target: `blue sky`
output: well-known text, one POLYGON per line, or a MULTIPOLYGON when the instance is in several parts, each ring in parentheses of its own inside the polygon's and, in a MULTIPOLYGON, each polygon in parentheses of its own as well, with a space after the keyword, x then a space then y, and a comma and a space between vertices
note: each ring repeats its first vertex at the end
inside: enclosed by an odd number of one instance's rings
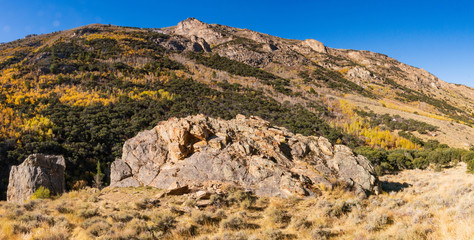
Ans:
POLYGON ((32 33, 46 33, 94 23, 98 23, 142 27, 161 27, 172 26, 189 17, 194 17, 208 23, 215 23, 249 29, 282 37, 302 40, 311 38, 321 41, 328 47, 367 50, 382 53, 408 64, 425 69, 447 82, 460 83, 474 87, 474 2, 466 1, 407 1, 403 0, 393 1, 305 1, 301 0, 285 1, 195 1, 140 1, 91 1, 87 0, 73 1, 64 1, 23 0, 10 1, 0 0, 0 42, 8 42, 32 33))

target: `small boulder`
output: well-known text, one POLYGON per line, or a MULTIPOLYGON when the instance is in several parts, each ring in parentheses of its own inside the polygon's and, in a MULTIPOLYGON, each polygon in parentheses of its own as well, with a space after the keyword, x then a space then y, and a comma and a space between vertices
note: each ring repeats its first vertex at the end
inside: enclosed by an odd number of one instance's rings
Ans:
POLYGON ((200 199, 198 200, 205 199, 209 199, 211 195, 209 192, 203 190, 199 190, 201 191, 198 191, 195 193, 196 199, 200 199))
POLYGON ((64 172, 66 167, 64 156, 37 154, 32 154, 21 164, 17 166, 12 166, 10 173, 7 195, 7 200, 11 202, 16 202, 21 203, 29 199, 34 192, 41 186, 50 190, 51 195, 62 194, 65 190, 65 185, 64 172))
POLYGON ((180 186, 169 188, 168 191, 165 193, 168 195, 183 195, 189 193, 190 191, 189 187, 186 184, 185 186, 179 187, 180 186))

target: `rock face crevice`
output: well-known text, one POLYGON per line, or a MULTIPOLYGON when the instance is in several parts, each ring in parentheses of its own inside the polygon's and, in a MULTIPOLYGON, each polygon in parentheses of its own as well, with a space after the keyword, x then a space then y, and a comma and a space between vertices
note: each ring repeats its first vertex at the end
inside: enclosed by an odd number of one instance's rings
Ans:
POLYGON ((126 141, 124 145, 122 158, 115 161, 111 166, 111 187, 135 187, 143 185, 166 189, 178 186, 189 186, 199 188, 208 188, 221 184, 234 184, 253 191, 259 196, 306 196, 315 195, 322 184, 329 189, 336 184, 344 183, 361 196, 379 192, 378 182, 371 164, 364 156, 355 156, 348 147, 341 145, 334 146, 325 138, 290 133, 287 129, 270 125, 270 123, 257 117, 247 117, 240 115, 229 121, 197 115, 179 119, 174 118, 161 122, 153 129, 141 132, 135 137, 126 141))
POLYGON ((32 154, 25 159, 23 163, 17 166, 12 166, 10 173, 7 195, 7 200, 13 202, 17 202, 21 203, 29 199, 32 194, 41 186, 49 189, 51 194, 55 195, 63 193, 65 190, 65 185, 64 172, 66 167, 64 158, 63 156, 36 154, 32 154))

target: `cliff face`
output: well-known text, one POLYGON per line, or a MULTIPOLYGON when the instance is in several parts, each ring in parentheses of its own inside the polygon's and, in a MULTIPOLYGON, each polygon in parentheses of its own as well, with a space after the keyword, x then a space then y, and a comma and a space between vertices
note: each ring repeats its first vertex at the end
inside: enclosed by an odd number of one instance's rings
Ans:
POLYGON ((336 183, 342 183, 362 197, 379 191, 373 168, 369 161, 363 156, 355 156, 348 147, 341 145, 332 146, 324 137, 295 135, 284 128, 272 126, 268 122, 256 117, 247 118, 241 115, 228 121, 198 115, 179 119, 175 118, 159 123, 155 128, 140 133, 135 137, 125 142, 122 158, 113 162, 111 170, 111 187, 150 186, 164 189, 187 186, 200 189, 212 190, 226 184, 234 184, 253 191, 259 196, 305 196, 317 194, 320 187, 332 188, 336 183))

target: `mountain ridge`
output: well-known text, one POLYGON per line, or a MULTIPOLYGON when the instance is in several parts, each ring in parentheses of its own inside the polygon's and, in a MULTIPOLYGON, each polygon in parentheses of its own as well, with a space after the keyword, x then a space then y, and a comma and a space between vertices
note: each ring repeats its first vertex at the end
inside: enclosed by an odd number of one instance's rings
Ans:
MULTIPOLYGON (((382 53, 374 52, 367 50, 345 49, 328 47, 321 42, 317 40, 313 39, 307 39, 303 40, 297 39, 284 39, 287 40, 301 41, 311 47, 314 51, 327 53, 330 52, 334 54, 340 53, 340 51, 346 52, 360 52, 364 53, 373 54, 398 62, 409 67, 421 70, 424 73, 437 80, 442 80, 438 78, 433 74, 429 72, 422 68, 403 63, 394 58, 382 53), (308 41, 315 42, 311 44, 308 41), (310 46, 314 44, 318 46, 310 46)), ((195 18, 191 17, 178 23, 177 26, 167 27, 163 28, 167 30, 175 28, 183 28, 183 25, 189 24, 188 30, 194 28, 198 25, 207 29, 212 26, 221 27, 225 27, 229 28, 228 26, 217 24, 208 24, 201 21, 195 18)), ((249 29, 243 29, 230 27, 230 28, 237 29, 244 31, 249 31, 256 34, 260 34, 269 37, 283 39, 285 38, 276 37, 269 34, 262 33, 249 29)), ((190 36, 188 31, 169 31, 172 33, 190 36)), ((447 83, 450 84, 456 84, 454 83, 447 83)), ((446 84, 447 82, 442 81, 446 84)))
MULTIPOLYGON (((445 86, 453 87, 453 84, 445 82, 435 76, 424 69, 408 65, 386 55, 381 53, 376 53, 365 50, 339 49, 328 47, 322 43, 314 39, 298 40, 285 39, 265 34, 259 33, 255 31, 246 29, 236 29, 238 31, 249 32, 255 36, 251 39, 258 42, 260 39, 260 43, 272 43, 271 39, 276 39, 292 41, 297 41, 305 43, 308 41, 315 41, 318 46, 316 47, 309 46, 317 52, 328 53, 334 55, 341 55, 363 64, 368 62, 371 63, 367 57, 362 55, 366 54, 380 58, 400 65, 406 69, 412 71, 417 71, 417 76, 413 76, 413 80, 421 80, 420 84, 428 85, 433 88, 439 88, 445 86), (262 36, 272 38, 269 40, 261 40, 262 36), (424 79, 419 77, 426 77, 424 79)), ((194 35, 206 39, 207 37, 206 33, 200 33, 204 28, 208 35, 210 30, 214 27, 235 29, 235 28, 225 26, 216 24, 206 24, 194 18, 189 18, 179 23, 176 27, 179 31, 173 30, 173 27, 165 28, 171 33, 187 36, 191 36, 194 35), (190 25, 186 28, 195 30, 191 32, 182 30, 186 25, 190 25)), ((212 43, 212 39, 207 39, 212 43)), ((472 102, 474 98, 470 97, 472 102)), ((412 85, 409 87, 417 87, 412 85)))
MULTIPOLYGON (((393 60, 408 67, 413 68, 420 70, 425 74, 429 76, 446 84, 459 86, 474 90, 474 88, 468 86, 463 84, 457 83, 452 83, 446 82, 440 79, 433 74, 422 68, 404 63, 399 61, 398 60, 383 53, 375 52, 368 50, 349 49, 343 48, 334 48, 324 45, 324 43, 314 39, 307 39, 303 40, 297 39, 285 39, 291 41, 300 41, 302 42, 313 41, 317 42, 319 48, 323 48, 327 50, 320 50, 320 52, 326 52, 333 51, 330 53, 337 54, 341 51, 346 52, 359 52, 378 55, 378 56, 388 58, 386 59, 393 60)), ((175 26, 156 28, 142 28, 145 29, 152 29, 170 33, 170 30, 170 29, 179 28, 180 24, 194 21, 203 26, 210 27, 214 26, 217 27, 224 27, 236 29, 253 32, 253 33, 266 35, 267 37, 271 37, 275 38, 284 39, 282 38, 270 35, 271 34, 261 33, 250 29, 244 28, 234 28, 219 24, 209 24, 192 17, 190 17, 180 22, 175 26)), ((106 24, 94 23, 82 26, 81 26, 66 30, 58 31, 58 33, 92 27, 98 27, 111 26, 120 27, 122 26, 106 24)), ((28 35, 28 38, 32 38, 37 36, 48 35, 46 34, 41 34, 32 36, 28 35)), ((18 39, 10 42, 0 43, 1 44, 8 44, 12 42, 18 41, 23 39, 18 39)), ((139 27, 128 27, 131 28, 135 28, 140 29, 139 27)), ((175 33, 177 32, 171 31, 171 32, 175 33)))

